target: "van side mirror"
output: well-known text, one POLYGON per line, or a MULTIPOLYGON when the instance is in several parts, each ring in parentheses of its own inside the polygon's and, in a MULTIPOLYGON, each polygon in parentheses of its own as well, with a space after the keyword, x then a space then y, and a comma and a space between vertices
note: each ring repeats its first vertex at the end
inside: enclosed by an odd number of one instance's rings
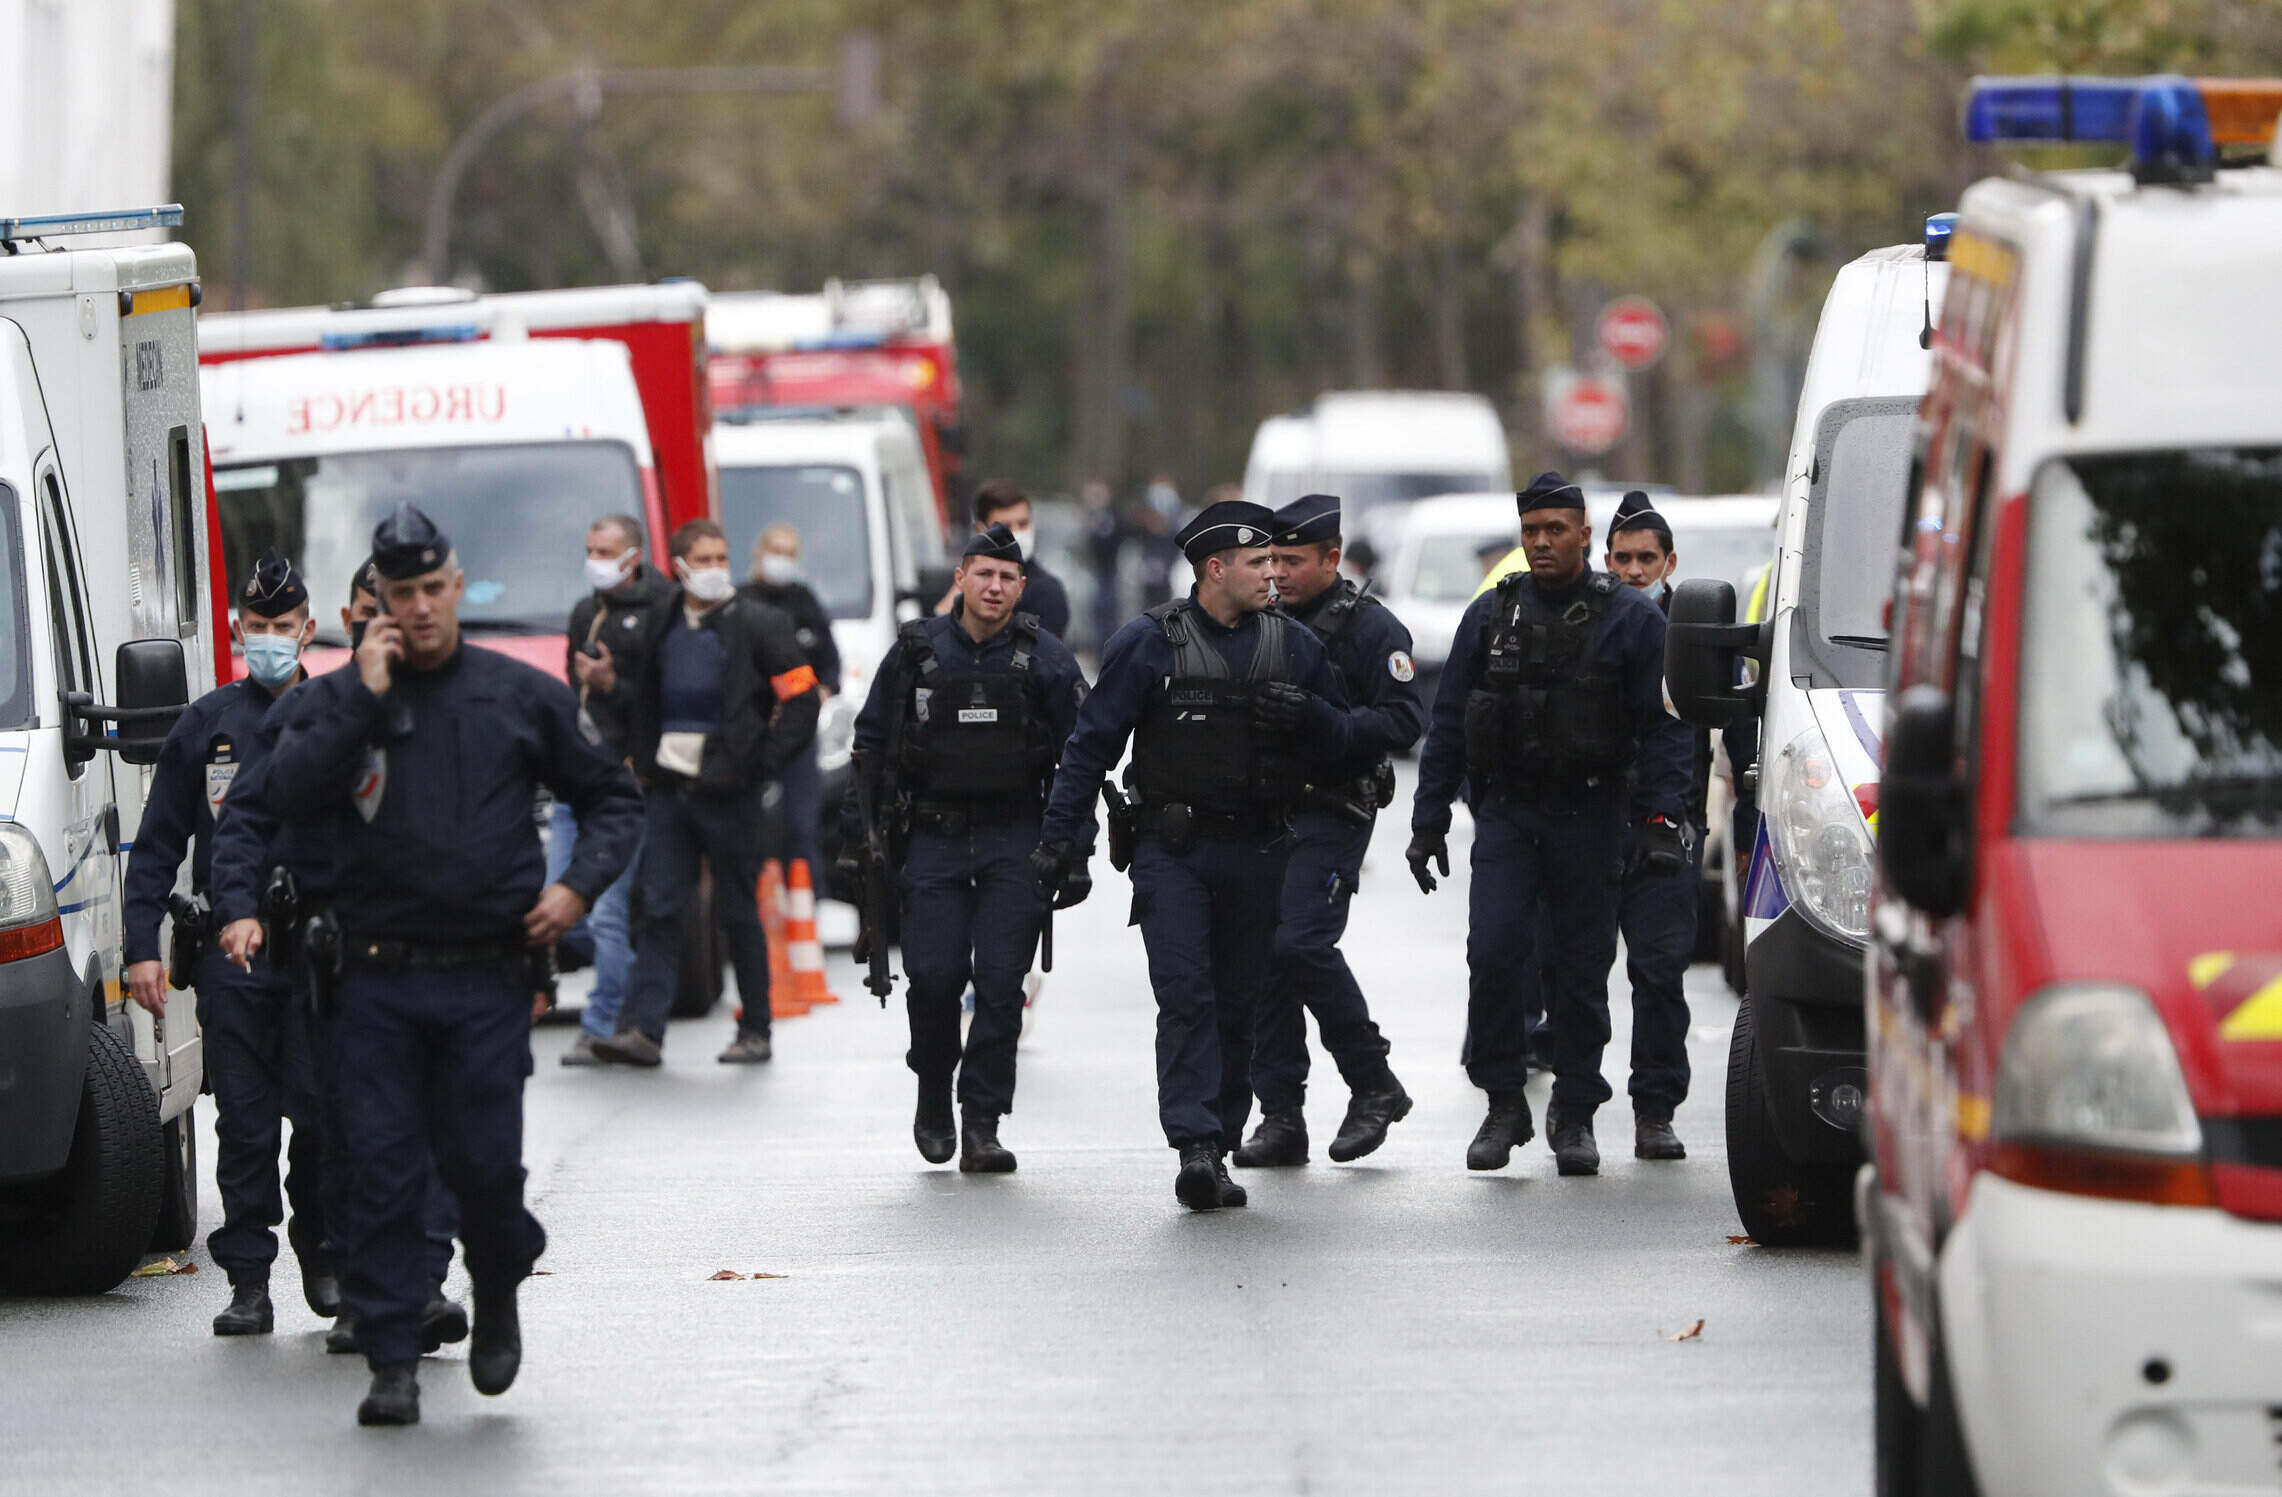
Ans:
POLYGON ((1885 740, 1878 823, 1878 854, 1888 884, 1909 904, 1932 918, 1948 918, 1961 912, 1967 901, 1970 863, 1967 786, 1954 769, 1954 708, 1946 692, 1922 683, 1893 698, 1885 740))
POLYGON ((67 751, 82 761, 100 749, 118 752, 127 763, 153 765, 173 724, 190 700, 186 659, 180 639, 152 638, 122 642, 115 655, 114 677, 120 702, 113 706, 97 705, 88 693, 67 693, 65 703, 74 720, 67 724, 67 751), (106 721, 119 724, 116 735, 99 730, 106 721))
POLYGON ((1758 710, 1763 700, 1766 629, 1760 624, 1737 624, 1735 590, 1728 582, 1700 578, 1682 582, 1672 598, 1667 619, 1665 676, 1668 691, 1678 716, 1697 726, 1720 728, 1758 710), (1745 685, 1740 663, 1746 659, 1760 664, 1759 679, 1745 685))

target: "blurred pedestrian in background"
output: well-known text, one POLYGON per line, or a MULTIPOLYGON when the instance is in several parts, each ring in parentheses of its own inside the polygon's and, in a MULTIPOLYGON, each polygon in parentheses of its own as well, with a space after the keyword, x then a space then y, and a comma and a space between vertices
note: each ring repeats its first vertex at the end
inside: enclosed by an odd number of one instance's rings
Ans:
POLYGON ((1098 477, 1086 480, 1080 490, 1080 500, 1086 526, 1087 552, 1094 580, 1091 614, 1091 642, 1097 650, 1125 617, 1122 606, 1119 565, 1126 537, 1125 524, 1117 512, 1109 482, 1098 477))
MULTIPOLYGON (((822 698, 837 696, 841 687, 841 661, 824 605, 803 579, 800 532, 794 524, 780 521, 767 526, 756 540, 751 553, 750 580, 739 589, 740 595, 782 611, 792 622, 795 639, 815 674, 822 698)), ((779 850, 787 860, 807 861, 813 873, 821 875, 820 825, 822 782, 817 745, 813 739, 785 765, 781 780, 785 848, 779 850)))

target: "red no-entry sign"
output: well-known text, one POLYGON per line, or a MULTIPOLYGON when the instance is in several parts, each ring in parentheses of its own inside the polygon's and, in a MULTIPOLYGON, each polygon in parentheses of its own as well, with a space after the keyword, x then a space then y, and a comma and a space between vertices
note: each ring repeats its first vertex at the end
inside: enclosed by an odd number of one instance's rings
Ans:
POLYGON ((1607 452, 1621 440, 1629 423, 1629 403, 1620 383, 1587 374, 1565 381, 1554 393, 1549 405, 1549 424, 1555 440, 1571 454, 1590 456, 1607 452))
POLYGON ((1665 317, 1655 304, 1642 297, 1629 296, 1616 299, 1605 307, 1597 322, 1597 339, 1602 349, 1623 369, 1636 372, 1651 367, 1661 358, 1668 341, 1669 329, 1665 317))

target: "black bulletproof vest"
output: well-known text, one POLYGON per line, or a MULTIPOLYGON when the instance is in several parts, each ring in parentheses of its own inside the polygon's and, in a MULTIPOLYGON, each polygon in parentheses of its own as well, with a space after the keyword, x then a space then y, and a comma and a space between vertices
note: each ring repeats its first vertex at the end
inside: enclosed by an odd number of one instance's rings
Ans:
POLYGON ((905 625, 900 636, 911 674, 910 729, 903 741, 907 781, 922 798, 942 800, 1037 800, 1052 769, 1044 720, 1036 701, 1032 659, 1040 625, 1033 615, 1021 614, 1010 624, 1014 639, 1013 656, 1006 671, 943 669, 926 638, 924 620, 905 625))
POLYGON ((1175 651, 1173 673, 1162 691, 1151 697, 1135 730, 1133 781, 1145 805, 1186 804, 1211 816, 1253 816, 1289 794, 1291 779, 1254 724, 1252 707, 1255 683, 1290 679, 1284 632, 1290 625, 1282 615, 1268 611, 1258 615, 1259 633, 1246 677, 1234 678, 1222 654, 1198 633, 1193 600, 1182 599, 1148 610, 1175 651))
POLYGON ((1475 778, 1512 785, 1556 783, 1619 773, 1629 768, 1634 752, 1619 682, 1607 664, 1586 659, 1621 582, 1606 574, 1591 574, 1579 596, 1555 615, 1539 597, 1525 572, 1501 580, 1482 675, 1466 704, 1465 730, 1467 769, 1475 778))

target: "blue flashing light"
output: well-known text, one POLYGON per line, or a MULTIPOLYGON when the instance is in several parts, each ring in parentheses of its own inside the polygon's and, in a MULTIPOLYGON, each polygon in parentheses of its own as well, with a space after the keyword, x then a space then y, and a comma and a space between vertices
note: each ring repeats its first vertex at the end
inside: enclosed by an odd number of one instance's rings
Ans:
POLYGON ((406 329, 390 329, 356 332, 328 332, 322 335, 321 346, 325 351, 351 351, 361 349, 475 342, 481 338, 481 329, 473 323, 406 329))
POLYGON ((178 203, 147 208, 106 212, 0 218, 0 241, 19 241, 45 237, 130 232, 180 227, 183 222, 183 209, 178 203))
POLYGON ((1942 262, 1947 260, 1952 236, 1958 221, 1958 214, 1954 212, 1943 212, 1928 216, 1925 223, 1925 249, 1926 259, 1931 262, 1942 262))
POLYGON ((2206 181, 2217 157, 2207 110, 2197 84, 2176 74, 2135 78, 2037 77, 1978 78, 1970 85, 1964 121, 1967 140, 1979 143, 2108 143, 2128 146, 2135 174, 2143 181, 2206 181))

